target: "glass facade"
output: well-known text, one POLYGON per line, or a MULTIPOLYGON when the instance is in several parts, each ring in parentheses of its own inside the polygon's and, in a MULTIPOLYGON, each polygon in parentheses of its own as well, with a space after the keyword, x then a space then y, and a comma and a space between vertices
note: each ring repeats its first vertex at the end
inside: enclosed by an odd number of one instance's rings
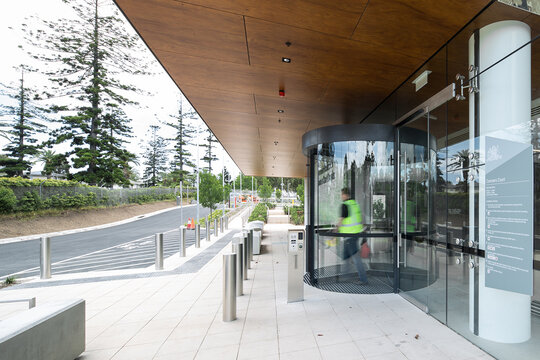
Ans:
POLYGON ((313 235, 308 250, 308 273, 313 284, 330 290, 368 293, 388 290, 397 292, 441 322, 499 359, 535 359, 540 351, 540 180, 540 41, 540 16, 495 2, 475 18, 361 123, 394 126, 394 139, 369 139, 367 135, 358 140, 323 141, 307 151, 310 158, 311 214, 307 230, 313 235), (358 247, 365 238, 371 249, 369 260, 364 263, 369 279, 368 286, 338 286, 342 284, 354 284, 358 276, 353 260, 343 258, 344 236, 334 229, 340 215, 342 187, 349 187, 362 212, 365 230, 357 236, 358 247), (423 87, 421 79, 427 74, 428 81, 423 87))

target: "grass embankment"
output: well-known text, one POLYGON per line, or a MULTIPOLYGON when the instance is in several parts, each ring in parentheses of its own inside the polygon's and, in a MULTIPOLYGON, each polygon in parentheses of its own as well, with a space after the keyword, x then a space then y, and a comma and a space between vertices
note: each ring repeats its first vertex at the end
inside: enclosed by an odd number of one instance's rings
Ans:
POLYGON ((58 209, 50 209, 31 212, 7 214, 0 215, 0 238, 7 238, 46 233, 96 226, 123 220, 164 209, 175 207, 177 202, 169 200, 143 204, 131 204, 121 205, 114 207, 92 207, 60 210, 58 209))

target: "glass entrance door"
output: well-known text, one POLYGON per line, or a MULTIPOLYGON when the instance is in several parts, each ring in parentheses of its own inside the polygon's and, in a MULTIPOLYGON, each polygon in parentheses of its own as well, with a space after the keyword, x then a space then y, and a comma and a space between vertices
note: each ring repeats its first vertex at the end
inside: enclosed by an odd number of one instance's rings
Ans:
POLYGON ((399 291, 427 312, 428 303, 427 288, 429 281, 428 273, 430 258, 430 247, 427 239, 430 223, 429 210, 430 212, 429 166, 430 154, 427 135, 429 113, 404 126, 399 129, 400 189, 399 239, 398 243, 399 259, 399 291))
POLYGON ((446 241, 446 195, 444 187, 445 182, 446 134, 445 122, 438 119, 446 119, 446 103, 444 102, 432 111, 425 110, 414 119, 398 128, 399 170, 399 188, 398 195, 399 211, 397 272, 400 294, 442 322, 446 324, 446 270, 447 266, 446 241))

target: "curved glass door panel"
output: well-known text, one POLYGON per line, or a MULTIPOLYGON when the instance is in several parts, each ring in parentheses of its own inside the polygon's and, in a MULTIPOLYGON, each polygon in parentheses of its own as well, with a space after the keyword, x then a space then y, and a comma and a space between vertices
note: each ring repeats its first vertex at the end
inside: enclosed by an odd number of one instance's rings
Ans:
POLYGON ((393 245, 394 185, 393 142, 383 141, 338 141, 338 142, 319 144, 313 159, 314 215, 313 270, 310 277, 313 282, 355 283, 364 282, 357 265, 364 239, 370 251, 370 264, 361 264, 367 274, 369 284, 375 271, 386 271, 384 278, 393 278, 393 245), (339 233, 337 226, 343 215, 342 210, 343 205, 342 192, 344 188, 348 189, 352 198, 357 202, 361 215, 362 233, 347 235, 339 233), (359 250, 355 256, 348 256, 343 252, 359 250), (368 234, 374 234, 372 239, 368 234), (349 247, 345 249, 347 241, 349 247))

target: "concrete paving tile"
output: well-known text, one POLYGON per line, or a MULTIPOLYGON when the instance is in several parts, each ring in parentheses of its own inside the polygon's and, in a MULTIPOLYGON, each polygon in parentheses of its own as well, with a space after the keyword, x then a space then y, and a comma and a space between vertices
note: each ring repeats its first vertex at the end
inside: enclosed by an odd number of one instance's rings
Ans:
POLYGON ((144 328, 134 336, 132 337, 126 345, 129 346, 159 342, 163 343, 169 336, 173 330, 169 328, 159 329, 160 328, 155 329, 151 329, 145 330, 144 328))
POLYGON ((156 355, 152 360, 190 360, 194 359, 197 353, 197 351, 190 351, 192 352, 188 352, 177 354, 160 355, 156 355))
POLYGON ((350 359, 363 360, 364 358, 362 354, 354 342, 350 341, 350 342, 336 344, 332 345, 324 346, 319 346, 319 350, 323 359, 323 360, 346 359, 350 359))
POLYGON ((237 359, 238 349, 238 345, 230 345, 226 346, 206 349, 202 349, 198 351, 194 359, 201 360, 214 360, 218 359, 223 360, 233 360, 237 359))
POLYGON ((278 333, 280 337, 284 337, 296 335, 302 333, 308 333, 312 331, 310 326, 306 323, 288 323, 281 325, 281 323, 278 327, 278 333))
POLYGON ((330 329, 314 332, 313 333, 316 341, 319 347, 324 346, 344 343, 353 342, 353 341, 347 330, 344 328, 333 328, 335 329, 330 328, 330 329))
POLYGON ((466 360, 472 358, 480 357, 485 354, 483 351, 466 340, 462 338, 457 341, 452 340, 440 341, 432 344, 452 360, 466 360))
POLYGON ((257 342, 265 340, 277 340, 278 334, 276 328, 273 326, 267 326, 269 327, 244 328, 242 335, 241 342, 244 343, 250 343, 257 342))
POLYGON ((400 351, 393 342, 389 340, 385 335, 381 337, 355 340, 355 342, 362 354, 366 358, 400 351))
POLYGON ((98 350, 92 351, 86 351, 76 360, 108 360, 112 358, 116 353, 118 351, 118 347, 113 349, 98 350))
POLYGON ((278 354, 279 352, 278 342, 276 338, 271 340, 267 340, 255 342, 247 343, 241 342, 238 355, 238 360, 243 360, 252 358, 263 355, 267 356, 272 355, 278 354))
POLYGON ((450 358, 430 342, 421 339, 414 342, 406 343, 400 345, 399 349, 408 359, 413 360, 426 360, 430 359, 445 360, 451 359, 450 358))
POLYGON ((238 319, 234 321, 228 322, 224 322, 220 316, 216 317, 210 326, 208 330, 208 334, 215 334, 228 332, 241 331, 244 327, 244 316, 241 317, 237 312, 238 319))
POLYGON ((200 348, 203 349, 233 345, 239 344, 242 333, 242 331, 233 331, 235 332, 230 332, 215 334, 207 334, 202 343, 200 348))
POLYGON ((126 346, 120 349, 110 360, 145 360, 152 359, 156 354, 161 344, 162 343, 148 343, 146 344, 142 344, 130 346, 126 346))
POLYGON ((208 326, 204 324, 198 325, 180 325, 177 327, 170 333, 169 338, 179 339, 182 338, 187 338, 196 336, 200 336, 202 340, 208 331, 208 326))
POLYGON ((173 355, 181 355, 187 353, 197 352, 204 338, 201 336, 197 336, 193 337, 176 339, 169 338, 162 344, 157 354, 158 356, 173 355))
POLYGON ((407 357, 400 352, 394 352, 392 353, 388 353, 381 355, 366 357, 365 356, 365 360, 409 360, 407 357))
POLYGON ((318 347, 314 337, 312 333, 304 333, 293 336, 279 337, 279 349, 280 353, 284 353, 298 351, 312 348, 313 347, 318 347))
POLYGON ((317 348, 311 348, 299 351, 290 352, 286 353, 280 353, 280 360, 313 360, 322 359, 321 355, 319 351, 319 348, 315 347, 317 348))

